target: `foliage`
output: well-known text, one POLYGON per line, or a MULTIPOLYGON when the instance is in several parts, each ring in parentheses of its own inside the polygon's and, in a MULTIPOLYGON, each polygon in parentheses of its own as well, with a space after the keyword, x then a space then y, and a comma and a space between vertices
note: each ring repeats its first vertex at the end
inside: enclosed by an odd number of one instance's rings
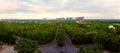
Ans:
POLYGON ((120 23, 118 22, 113 22, 105 21, 107 22, 101 21, 87 21, 86 20, 87 24, 84 24, 80 25, 79 23, 79 25, 74 22, 64 22, 64 25, 67 32, 70 36, 71 39, 74 44, 80 44, 93 43, 97 43, 103 45, 104 49, 111 50, 109 51, 116 52, 120 52, 120 23), (108 27, 109 25, 113 25, 116 29, 109 29, 108 27))
POLYGON ((36 42, 27 42, 25 41, 22 40, 18 41, 18 43, 13 47, 15 47, 15 51, 16 49, 18 53, 32 53, 37 49, 37 45, 38 46, 36 42))
POLYGON ((55 23, 39 22, 41 23, 37 22, 39 23, 28 22, 22 23, 16 22, 12 23, 14 22, 7 23, 9 22, 1 22, 0 26, 1 24, 0 29, 1 29, 0 32, 0 37, 3 37, 1 38, 0 39, 1 40, 4 42, 10 43, 14 43, 15 41, 16 36, 26 39, 28 39, 36 41, 42 44, 47 43, 51 41, 52 41, 55 36, 55 29, 56 31, 55 27, 55 23))
POLYGON ((103 53, 103 50, 101 45, 96 45, 92 48, 88 48, 83 46, 81 46, 79 51, 76 53, 103 53))
POLYGON ((11 30, 7 27, 11 27, 7 24, 9 23, 1 22, 0 23, 0 41, 11 44, 14 44, 15 43, 15 39, 13 35, 12 36, 12 31, 9 31, 11 30))
POLYGON ((38 50, 34 51, 34 53, 42 53, 42 51, 41 50, 38 50))
POLYGON ((4 42, 0 41, 0 49, 2 47, 3 43, 4 42))
MULTIPOLYGON (((70 40, 71 38, 73 44, 82 44, 93 43, 93 44, 97 43, 102 45, 104 49, 105 49, 115 52, 120 52, 120 22, 106 21, 83 21, 87 23, 88 24, 76 24, 76 22, 74 21, 63 21, 58 23, 57 24, 57 25, 54 23, 56 22, 40 22, 36 23, 30 22, 21 23, 17 22, 0 22, 0 41, 2 41, 4 43, 15 44, 16 38, 16 36, 26 39, 33 40, 40 43, 41 44, 43 44, 51 42, 51 41, 55 38, 56 35, 56 39, 58 44, 58 46, 63 46, 64 44, 64 40, 66 32, 70 37, 70 40), (113 25, 116 29, 109 29, 108 27, 109 25, 113 25), (56 34, 56 26, 58 26, 59 26, 59 32, 57 33, 57 37, 56 34)), ((95 51, 92 49, 87 49, 90 50, 91 52, 95 51)), ((86 51, 86 48, 85 49, 86 51)))
POLYGON ((65 30, 62 25, 63 24, 59 24, 59 30, 56 37, 57 42, 58 46, 63 46, 64 45, 65 37, 65 30))

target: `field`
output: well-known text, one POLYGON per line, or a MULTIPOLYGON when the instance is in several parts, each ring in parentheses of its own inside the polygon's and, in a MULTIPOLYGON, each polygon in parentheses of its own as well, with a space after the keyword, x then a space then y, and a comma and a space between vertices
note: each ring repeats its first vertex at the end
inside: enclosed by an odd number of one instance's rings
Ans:
MULTIPOLYGON (((43 49, 38 49, 36 48, 41 48, 42 46, 50 43, 54 41, 57 45, 56 47, 59 48, 66 48, 66 46, 70 48, 72 52, 72 47, 71 47, 72 44, 75 48, 79 48, 75 51, 78 53, 105 53, 102 51, 107 50, 114 53, 120 53, 120 22, 110 21, 99 21, 89 20, 91 21, 86 20, 78 23, 75 21, 63 21, 45 22, 36 22, 38 23, 30 22, 21 23, 19 22, 0 22, 0 46, 4 45, 5 44, 9 44, 13 45, 16 51, 18 51, 18 53, 43 53, 47 51, 47 49, 43 51, 43 49), (87 44, 91 44, 94 46, 89 47, 85 46, 87 44), (67 38, 71 40, 68 42, 67 38), (69 46, 69 42, 71 42, 71 45, 70 44, 69 46)), ((63 51, 65 53, 70 52, 70 50, 66 50, 68 52, 63 51)), ((51 48, 52 50, 52 47, 51 48)))

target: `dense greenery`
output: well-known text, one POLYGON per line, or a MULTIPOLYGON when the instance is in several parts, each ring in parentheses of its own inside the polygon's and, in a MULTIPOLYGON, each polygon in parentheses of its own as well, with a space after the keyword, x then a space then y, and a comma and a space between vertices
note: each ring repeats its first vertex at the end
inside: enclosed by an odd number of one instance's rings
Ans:
MULTIPOLYGON (((21 40, 19 41, 18 42, 14 47, 15 47, 15 51, 16 49, 18 53, 37 53, 37 51, 36 51, 38 46, 36 42, 29 42, 21 40)), ((38 52, 41 53, 43 52, 38 52)))
POLYGON ((37 50, 32 53, 42 53, 42 51, 41 50, 37 50))
POLYGON ((4 42, 0 41, 0 49, 2 47, 3 43, 4 42))
POLYGON ((9 23, 4 22, 0 22, 0 41, 4 42, 5 43, 14 44, 15 43, 15 39, 12 34, 12 31, 9 30, 12 29, 8 27, 11 27, 7 24, 9 23))
POLYGON ((65 34, 66 36, 65 30, 61 23, 59 25, 58 23, 58 28, 59 30, 56 37, 57 42, 58 46, 63 46, 64 44, 65 38, 65 34))
MULTIPOLYGON (((74 21, 63 21, 56 24, 57 23, 53 22, 37 22, 39 23, 27 22, 23 23, 17 22, 0 22, 0 42, 11 44, 15 44, 17 37, 23 38, 25 40, 32 40, 31 42, 27 41, 20 41, 15 45, 16 49, 16 50, 20 51, 20 52, 25 50, 25 52, 27 52, 35 50, 36 46, 34 47, 33 45, 34 49, 26 50, 28 49, 20 49, 19 46, 25 46, 25 48, 30 47, 31 49, 31 45, 35 43, 33 41, 37 42, 41 44, 49 43, 50 42, 56 37, 56 38, 58 45, 59 46, 63 46, 64 44, 65 36, 67 31, 68 36, 69 35, 72 42, 72 43, 76 45, 81 44, 85 44, 89 43, 96 44, 96 43, 102 45, 103 47, 103 49, 105 49, 109 50, 113 52, 120 52, 120 22, 101 21, 82 21, 87 23, 85 24, 78 24, 74 21), (110 24, 111 25, 115 27, 115 29, 109 28, 110 24), (56 27, 57 26, 58 26, 58 30, 59 30, 56 35, 56 27), (27 46, 24 45, 26 44, 27 46)), ((91 53, 95 53, 96 52, 98 53, 99 50, 97 50, 97 51, 92 48, 93 49, 86 48, 82 48, 83 52, 86 51, 91 51, 91 53)), ((38 51, 34 51, 35 53, 40 52, 38 51)))
POLYGON ((2 26, 0 26, 0 37, 3 37, 1 38, 0 39, 1 40, 3 40, 3 42, 9 42, 7 43, 11 42, 11 43, 15 42, 15 39, 13 38, 20 37, 26 39, 37 41, 39 41, 37 42, 44 44, 42 43, 47 43, 51 41, 52 41, 55 36, 55 29, 56 31, 55 27, 55 23, 46 22, 34 23, 30 22, 20 23, 19 22, 15 23, 11 22, 12 23, 4 22, 3 24, 1 23, 2 26))
POLYGON ((96 45, 92 48, 88 48, 83 46, 82 45, 77 53, 103 53, 103 49, 102 45, 98 45, 100 44, 96 45))
POLYGON ((86 24, 77 24, 74 22, 65 22, 64 25, 67 32, 70 36, 71 39, 74 44, 79 44, 94 43, 94 44, 97 43, 103 45, 104 49, 107 49, 114 52, 120 52, 120 23, 118 22, 109 22, 99 21, 91 22, 93 21, 88 22, 90 21, 84 21, 88 23, 86 24), (107 26, 110 26, 111 25, 115 26, 115 29, 111 29, 107 26))

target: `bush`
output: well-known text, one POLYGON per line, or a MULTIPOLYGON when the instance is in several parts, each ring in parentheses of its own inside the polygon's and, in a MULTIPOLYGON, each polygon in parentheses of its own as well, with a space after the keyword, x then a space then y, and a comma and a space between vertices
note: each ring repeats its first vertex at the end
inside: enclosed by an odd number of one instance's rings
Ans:
POLYGON ((63 26, 60 25, 59 28, 59 30, 56 37, 57 42, 58 46, 62 47, 64 45, 65 39, 65 34, 66 36, 65 31, 63 27, 63 26))
POLYGON ((103 49, 101 45, 97 44, 99 45, 95 45, 93 48, 89 48, 82 46, 81 46, 79 51, 76 53, 103 53, 103 49))
POLYGON ((41 50, 38 50, 34 51, 34 53, 42 53, 42 51, 41 50))
POLYGON ((53 40, 55 36, 55 29, 56 31, 55 25, 56 27, 55 23, 50 23, 44 22, 46 23, 39 22, 41 23, 36 23, 28 22, 22 23, 16 22, 18 23, 14 22, 15 23, 11 22, 9 23, 7 22, 0 22, 0 38, 1 36, 0 40, 4 42, 14 44, 15 42, 15 40, 16 36, 26 39, 27 39, 39 42, 39 43, 44 44, 49 42, 53 40))
POLYGON ((37 51, 37 46, 38 46, 36 42, 29 42, 21 40, 20 41, 19 40, 17 44, 14 45, 16 46, 14 46, 16 51, 19 53, 33 53, 36 49, 37 51))
POLYGON ((2 47, 3 43, 4 42, 0 41, 0 49, 2 47))

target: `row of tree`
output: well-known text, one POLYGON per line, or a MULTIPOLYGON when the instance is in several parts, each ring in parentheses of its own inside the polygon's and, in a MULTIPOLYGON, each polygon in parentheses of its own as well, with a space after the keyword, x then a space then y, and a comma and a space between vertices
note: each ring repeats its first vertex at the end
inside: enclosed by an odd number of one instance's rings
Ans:
POLYGON ((51 42, 54 38, 55 36, 56 28, 56 24, 52 22, 40 22, 36 23, 30 22, 21 23, 17 22, 0 22, 0 47, 2 47, 3 43, 14 44, 14 46, 15 50, 19 53, 42 53, 41 51, 37 49, 38 47, 38 43, 43 44, 51 42), (17 39, 23 39, 18 41, 17 40, 17 39))
POLYGON ((70 36, 71 39, 74 44, 82 44, 91 43, 96 44, 97 43, 103 45, 104 49, 107 49, 114 52, 120 52, 120 28, 119 30, 120 26, 120 23, 118 22, 106 22, 100 21, 102 22, 98 21, 90 22, 92 21, 87 22, 86 20, 87 24, 77 24, 74 22, 65 22, 65 24, 64 25, 67 32, 70 36), (112 25, 116 27, 116 29, 109 29, 108 25, 109 26, 112 25))
POLYGON ((19 40, 15 45, 14 47, 17 52, 20 53, 41 53, 43 52, 37 49, 38 47, 38 43, 36 42, 30 42, 23 40, 19 40))
POLYGON ((64 28, 61 23, 56 24, 58 25, 58 32, 56 36, 56 39, 58 46, 62 47, 64 45, 65 39, 65 35, 66 33, 64 28))
POLYGON ((42 44, 47 43, 53 40, 55 36, 55 32, 56 28, 55 27, 55 23, 42 22, 38 23, 27 22, 23 23, 17 23, 19 22, 15 23, 11 22, 12 23, 4 22, 0 22, 0 37, 3 37, 1 38, 0 39, 1 40, 4 42, 10 43, 14 43, 15 41, 16 36, 26 39, 37 41, 42 44))
POLYGON ((80 46, 80 48, 78 52, 76 53, 104 53, 103 50, 103 46, 99 44, 96 44, 94 47, 90 48, 88 48, 84 46, 80 46))

